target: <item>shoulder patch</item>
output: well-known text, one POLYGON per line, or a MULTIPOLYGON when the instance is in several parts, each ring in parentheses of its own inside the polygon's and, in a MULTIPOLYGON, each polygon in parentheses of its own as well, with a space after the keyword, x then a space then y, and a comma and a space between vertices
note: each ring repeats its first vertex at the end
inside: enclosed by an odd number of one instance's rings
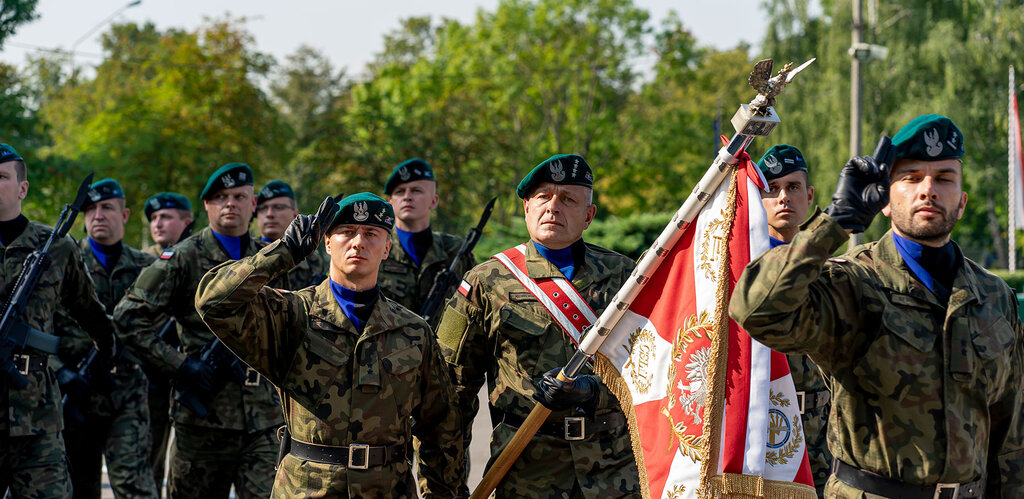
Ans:
POLYGON ((458 288, 458 292, 468 299, 468 295, 473 287, 465 280, 463 280, 458 288))
POLYGON ((162 260, 167 260, 174 256, 174 251, 169 249, 162 252, 159 258, 162 260))

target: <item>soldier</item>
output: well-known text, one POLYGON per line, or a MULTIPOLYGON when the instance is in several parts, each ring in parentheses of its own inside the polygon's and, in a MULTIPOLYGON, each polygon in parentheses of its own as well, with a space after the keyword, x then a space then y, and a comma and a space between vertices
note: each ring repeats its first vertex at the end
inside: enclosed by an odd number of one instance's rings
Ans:
MULTIPOLYGON (((281 238, 285 230, 291 222, 299 213, 297 208, 295 194, 290 185, 280 180, 275 180, 266 184, 259 192, 257 196, 257 224, 261 239, 268 244, 281 238)), ((319 251, 315 251, 288 273, 288 290, 298 290, 310 286, 314 286, 326 279, 326 263, 319 251)))
MULTIPOLYGON (((762 202, 767 214, 771 248, 790 243, 799 230, 799 226, 807 217, 808 211, 813 201, 814 189, 809 183, 808 167, 802 153, 794 146, 783 144, 770 148, 759 161, 758 166, 768 183, 768 192, 761 192, 762 202)), ((789 354, 788 360, 796 390, 814 482, 819 496, 823 496, 825 483, 830 475, 832 458, 827 446, 827 424, 830 394, 818 368, 808 356, 800 354, 789 354)))
POLYGON ((828 442, 835 461, 825 489, 827 497, 1024 497, 1024 447, 1021 418, 1022 326, 1014 293, 999 279, 966 258, 949 236, 966 205, 967 195, 963 190, 963 134, 948 117, 924 114, 907 123, 894 137, 895 161, 890 172, 867 156, 853 158, 842 168, 834 197, 826 211, 813 214, 788 246, 770 250, 750 263, 732 293, 730 315, 755 338, 778 351, 808 354, 822 370, 833 395, 828 442), (846 241, 848 232, 864 230, 879 210, 891 219, 892 229, 877 241, 856 247, 837 259, 828 257, 846 241))
POLYGON ((491 422, 494 428, 491 438, 492 464, 535 405, 534 396, 554 411, 497 488, 497 497, 640 497, 638 478, 626 420, 615 397, 592 375, 580 375, 572 382, 559 382, 553 377, 574 353, 581 331, 561 328, 559 320, 576 321, 590 312, 578 309, 577 302, 599 315, 630 274, 635 264, 624 256, 583 241, 582 234, 594 218, 597 208, 592 202, 593 173, 583 157, 576 155, 556 155, 541 163, 523 178, 516 191, 523 203, 530 242, 504 252, 470 270, 447 307, 436 334, 455 382, 464 435, 468 444, 473 418, 478 412, 478 393, 486 378, 489 393, 491 422), (561 286, 552 294, 540 287, 553 282, 561 286), (536 396, 531 381, 539 380, 540 391, 536 396), (545 307, 544 302, 561 304, 552 310, 545 307), (573 408, 582 406, 586 415, 581 417, 573 408), (540 301, 535 293, 546 295, 545 302, 540 301))
MULTIPOLYGON (((155 243, 142 250, 148 254, 158 257, 167 249, 190 235, 194 226, 191 202, 186 196, 171 192, 163 192, 150 197, 144 205, 144 212, 149 222, 150 233, 155 243)), ((150 461, 153 475, 158 491, 162 496, 167 450, 170 433, 170 384, 157 372, 149 372, 149 409, 151 424, 151 448, 150 461)))
POLYGON ((395 221, 392 206, 374 194, 362 193, 343 198, 339 206, 329 197, 315 216, 302 216, 292 221, 282 238, 252 257, 217 267, 202 278, 195 306, 210 329, 249 364, 281 388, 287 423, 282 449, 288 450, 278 470, 273 497, 418 497, 410 466, 413 435, 418 439, 420 486, 425 497, 455 497, 469 492, 459 483, 464 457, 458 414, 449 405, 455 394, 429 326, 419 317, 382 294, 377 283, 377 269, 391 248, 390 232, 395 221), (279 291, 266 285, 272 278, 286 273, 314 250, 323 240, 331 259, 331 278, 315 287, 292 293, 279 291))
MULTIPOLYGON (((395 233, 393 239, 394 249, 380 268, 379 283, 385 295, 416 313, 420 313, 423 304, 434 282, 436 275, 446 269, 455 258, 463 242, 462 238, 447 233, 431 231, 431 215, 439 203, 434 172, 429 164, 418 158, 413 158, 398 165, 387 180, 384 191, 396 212, 395 233)), ((475 260, 471 254, 464 257, 455 273, 460 276, 475 265, 475 260)), ((454 293, 455 286, 445 292, 446 298, 454 293)))
POLYGON ((255 208, 252 170, 246 164, 230 163, 220 168, 211 177, 200 194, 211 225, 163 252, 158 260, 142 272, 115 310, 115 318, 126 333, 126 345, 142 347, 132 353, 164 374, 174 385, 175 399, 171 412, 175 433, 172 447, 168 486, 168 497, 228 497, 232 483, 239 498, 264 497, 270 494, 276 450, 273 430, 283 422, 278 399, 271 383, 253 371, 243 373, 244 382, 225 378, 221 371, 233 372, 233 366, 219 364, 213 366, 201 357, 200 351, 213 352, 217 347, 211 334, 196 312, 193 299, 201 277, 217 264, 255 254, 265 243, 249 238, 248 227, 255 208), (176 321, 182 352, 159 340, 157 333, 168 316, 176 321), (194 396, 205 398, 205 417, 181 403, 194 396))
MULTIPOLYGON (((87 333, 62 309, 55 320, 62 339, 58 355, 64 366, 57 371, 57 378, 63 392, 69 396, 65 414, 70 410, 74 417, 66 418, 64 435, 75 498, 97 498, 101 497, 102 465, 105 460, 108 479, 115 496, 119 498, 157 497, 156 485, 149 467, 150 445, 150 419, 147 401, 148 381, 136 362, 120 354, 111 366, 101 362, 96 365, 113 384, 106 393, 98 386, 100 380, 93 380, 93 386, 86 386, 87 381, 74 369, 90 352, 92 344, 87 333)), ((82 207, 88 236, 79 243, 79 253, 84 262, 101 301, 109 314, 143 268, 153 262, 155 258, 124 244, 122 240, 130 213, 126 206, 124 190, 116 180, 104 179, 90 185, 89 198, 82 207)))
POLYGON ((163 192, 152 196, 147 200, 144 206, 144 212, 149 223, 150 233, 155 243, 147 247, 143 251, 157 258, 167 248, 188 237, 191 233, 193 219, 191 203, 186 196, 171 192, 163 192))
MULTIPOLYGON (((29 327, 20 328, 24 347, 16 348, 12 362, 29 383, 19 389, 5 376, 0 377, 0 403, 4 416, 0 418, 0 495, 7 491, 12 498, 71 497, 71 482, 65 459, 65 445, 62 437, 63 421, 58 384, 49 364, 50 355, 57 352, 58 338, 48 333, 53 331, 53 317, 58 308, 66 309, 93 339, 105 359, 113 359, 115 326, 98 300, 92 283, 70 238, 54 240, 50 247, 51 263, 42 274, 30 298, 31 304, 20 319, 29 327)), ((21 213, 22 201, 28 193, 27 169, 22 157, 9 145, 0 143, 0 240, 4 260, 0 266, 0 284, 8 295, 22 270, 24 262, 31 252, 45 244, 53 229, 38 222, 31 222, 21 213)), ((17 341, 10 337, 0 341, 17 341)))

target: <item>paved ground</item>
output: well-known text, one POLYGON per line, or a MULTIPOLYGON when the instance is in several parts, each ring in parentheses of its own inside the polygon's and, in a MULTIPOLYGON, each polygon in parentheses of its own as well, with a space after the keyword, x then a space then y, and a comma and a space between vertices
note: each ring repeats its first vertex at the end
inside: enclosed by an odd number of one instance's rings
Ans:
MULTIPOLYGON (((486 387, 479 393, 481 410, 474 421, 473 432, 473 437, 470 448, 471 464, 469 484, 471 490, 478 484, 482 477, 484 467, 489 457, 489 437, 491 430, 490 418, 487 410, 486 387)), ((104 473, 103 490, 102 499, 115 499, 104 473)))

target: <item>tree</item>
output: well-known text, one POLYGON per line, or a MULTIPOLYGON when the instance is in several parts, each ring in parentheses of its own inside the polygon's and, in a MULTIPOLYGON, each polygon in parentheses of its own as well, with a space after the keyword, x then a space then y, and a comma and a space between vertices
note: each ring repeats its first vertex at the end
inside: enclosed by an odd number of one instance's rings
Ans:
POLYGON ((37 18, 36 7, 39 0, 4 0, 0 5, 0 48, 6 39, 13 35, 22 24, 29 22, 37 18))

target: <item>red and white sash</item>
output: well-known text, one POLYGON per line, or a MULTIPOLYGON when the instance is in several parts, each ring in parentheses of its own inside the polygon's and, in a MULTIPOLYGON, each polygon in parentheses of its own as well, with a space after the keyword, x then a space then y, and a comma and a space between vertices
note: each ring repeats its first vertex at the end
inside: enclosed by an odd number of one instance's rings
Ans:
POLYGON ((568 280, 563 277, 533 279, 528 275, 525 256, 526 245, 522 244, 493 256, 506 267, 529 292, 533 294, 565 332, 577 347, 585 328, 596 322, 597 316, 579 293, 568 280))

